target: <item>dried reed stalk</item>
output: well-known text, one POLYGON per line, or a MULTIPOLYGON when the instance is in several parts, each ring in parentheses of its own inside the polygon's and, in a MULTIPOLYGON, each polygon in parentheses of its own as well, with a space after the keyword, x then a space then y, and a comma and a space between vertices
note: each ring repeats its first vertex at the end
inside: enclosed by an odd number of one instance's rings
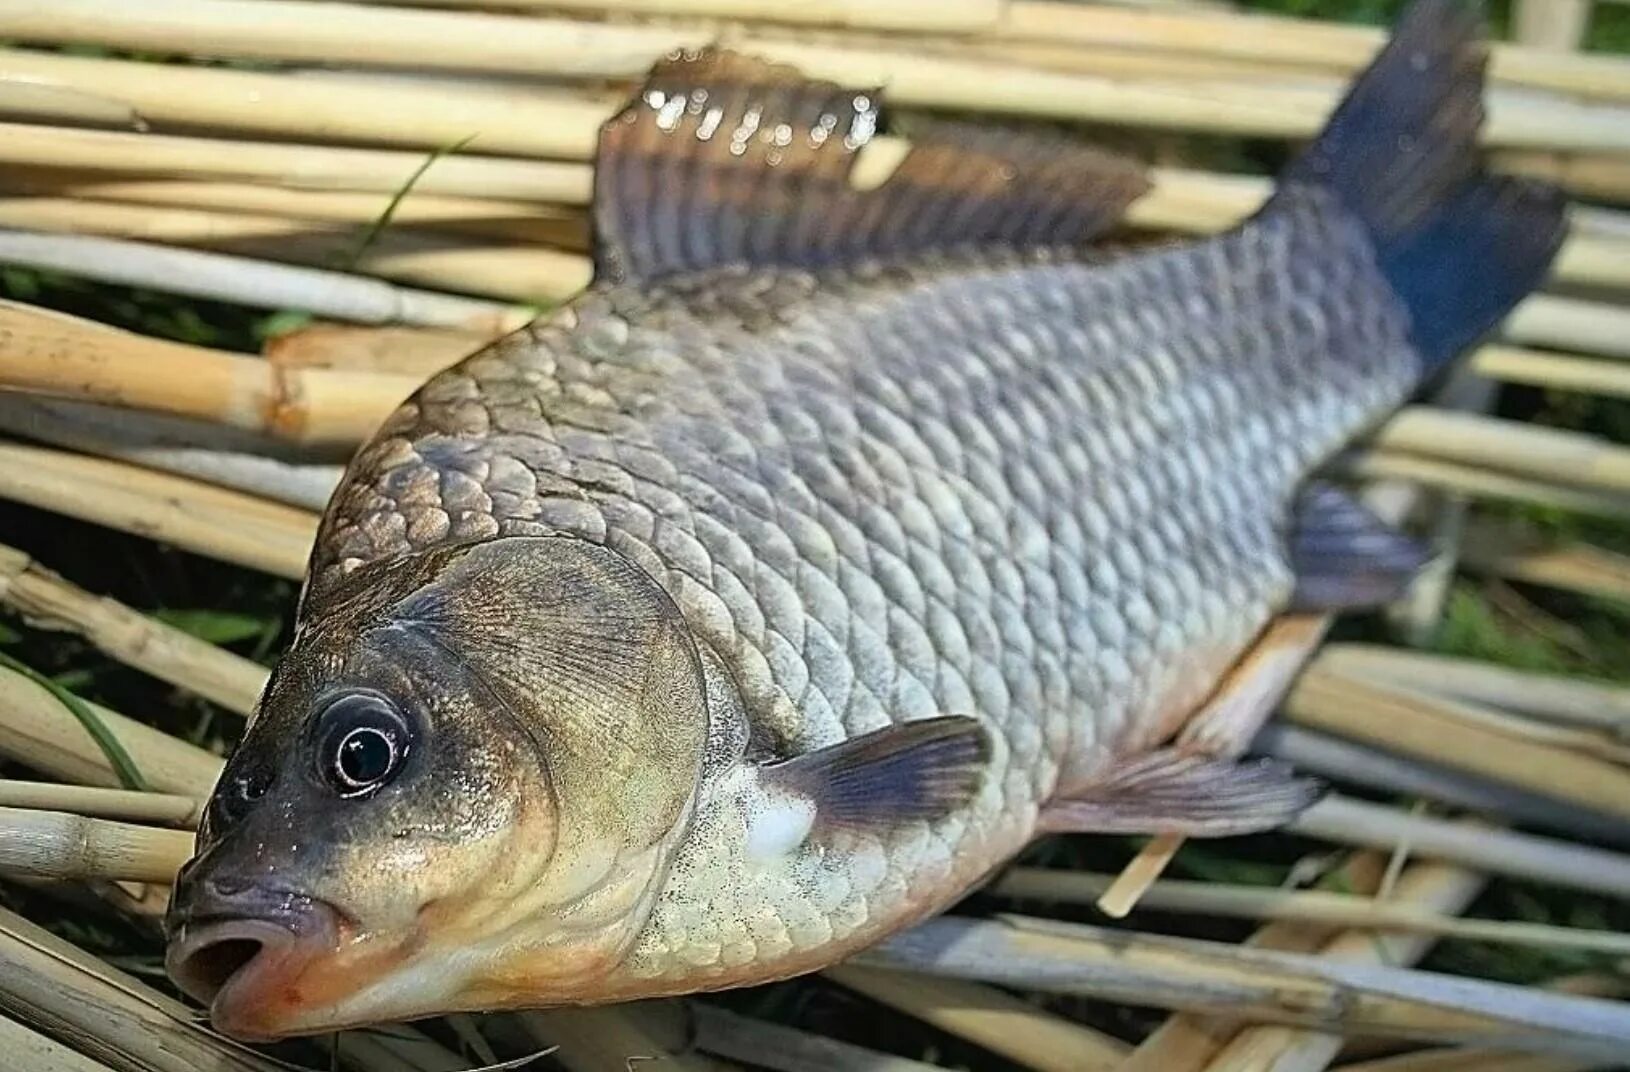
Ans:
POLYGON ((683 1072, 725 1072, 726 1065, 703 1054, 690 1052, 682 1007, 673 1002, 656 1001, 614 1006, 526 1011, 515 1016, 539 1045, 558 1047, 553 1057, 573 1072, 597 1072, 659 1061, 662 1068, 683 1072))
POLYGON ((1471 526, 1466 534, 1464 552, 1466 564, 1472 571, 1514 580, 1623 601, 1630 600, 1630 557, 1580 541, 1559 542, 1513 531, 1506 527, 1484 522, 1471 526))
POLYGON ((264 356, 274 363, 294 367, 330 368, 404 375, 426 379, 478 350, 493 337, 481 333, 409 328, 372 328, 340 324, 316 323, 273 338, 264 347, 264 356))
POLYGON ((1486 346, 1473 354, 1469 367, 1478 374, 1497 381, 1619 398, 1630 398, 1630 368, 1622 364, 1575 355, 1559 354, 1507 346, 1486 346))
POLYGON ((1437 1049, 1341 1065, 1341 1072, 1590 1072, 1601 1067, 1598 1063, 1588 1059, 1531 1054, 1514 1054, 1510 1052, 1480 1048, 1461 1048, 1451 1050, 1437 1049))
MULTIPOLYGON (((1142 11, 1117 4, 1063 4, 1053 0, 1016 0, 1008 5, 996 32, 998 38, 1085 44, 1246 60, 1263 65, 1285 64, 1314 66, 1345 73, 1355 72, 1368 63, 1385 39, 1384 30, 1252 13, 1167 9, 1142 11)), ((1630 101, 1630 65, 1618 57, 1563 54, 1498 42, 1491 47, 1491 77, 1497 82, 1606 100, 1630 101)))
POLYGON ((890 0, 886 3, 870 4, 853 0, 824 0, 794 5, 777 4, 763 0, 509 0, 498 6, 479 0, 361 0, 368 3, 387 2, 403 6, 420 4, 442 7, 502 7, 507 9, 574 10, 593 14, 679 16, 759 20, 806 25, 948 33, 989 31, 998 25, 1005 6, 998 0, 890 0))
MULTIPOLYGON (((116 787, 120 784, 104 753, 77 720, 49 691, 20 674, 0 667, 0 710, 6 713, 0 721, 0 756, 62 779, 84 785, 116 787)), ((119 741, 152 790, 202 800, 212 789, 222 768, 222 760, 212 753, 95 704, 86 703, 105 728, 119 741)))
POLYGON ((1194 1010, 1339 1033, 1374 1034, 1447 1042, 1476 1042, 1525 1052, 1574 1053, 1607 1059, 1630 1041, 1630 1017, 1621 1003, 1538 992, 1525 988, 1353 962, 1034 919, 975 920, 940 916, 892 938, 857 959, 864 963, 1158 1007, 1194 1010))
POLYGON ((353 444, 367 437, 419 383, 412 378, 337 370, 286 368, 255 358, 118 331, 101 324, 9 302, 0 302, 0 333, 7 341, 7 360, 0 372, 0 388, 20 389, 112 405, 149 409, 218 422, 305 444, 353 444))
POLYGON ((119 1072, 285 1072, 279 1063, 211 1033, 197 1023, 193 1011, 13 913, 0 908, 0 1012, 49 1035, 71 1039, 76 1048, 119 1072))
POLYGON ((0 544, 0 602, 26 618, 33 627, 69 631, 83 636, 111 658, 175 685, 183 687, 242 715, 252 711, 266 679, 265 668, 105 597, 94 596, 39 565, 21 551, 0 544))
POLYGON ((1361 451, 1347 455, 1340 467, 1350 476, 1371 480, 1396 479, 1479 497, 1543 505, 1571 511, 1608 517, 1630 517, 1630 495, 1581 488, 1558 486, 1543 480, 1521 477, 1473 464, 1465 464, 1392 451, 1361 451))
MULTIPOLYGON (((262 59, 351 63, 623 79, 639 78, 667 52, 710 44, 716 35, 707 29, 586 22, 467 13, 332 6, 301 0, 149 0, 137 15, 90 0, 59 0, 48 8, 0 11, 0 35, 37 43, 91 43, 123 48, 153 48, 262 59)), ((1305 137, 1319 129, 1336 99, 1329 91, 1208 83, 1201 92, 1181 83, 1125 82, 905 51, 873 51, 749 34, 731 42, 746 51, 798 65, 809 74, 864 89, 884 85, 899 104, 1256 136, 1305 137)), ((1537 102, 1517 99, 1491 116, 1486 135, 1492 144, 1562 150, 1616 151, 1630 148, 1630 122, 1610 105, 1582 106, 1560 99, 1537 102)))
POLYGON ((1430 818, 1331 794, 1304 812, 1287 827, 1291 832, 1340 844, 1393 850, 1406 845, 1414 855, 1461 865, 1487 873, 1505 875, 1557 887, 1585 890, 1619 898, 1630 897, 1630 856, 1584 846, 1572 842, 1430 818))
POLYGON ((121 463, 13 443, 0 443, 0 497, 153 538, 195 552, 292 579, 302 578, 318 519, 312 513, 190 480, 121 463))
MULTIPOLYGON (((344 273, 277 264, 220 254, 78 235, 42 235, 0 228, 0 261, 16 266, 58 271, 90 280, 160 289, 169 293, 232 302, 262 309, 297 309, 332 318, 374 324, 401 323, 501 332, 519 327, 534 317, 533 310, 475 299, 415 290, 344 273)), ((0 158, 4 155, 5 133, 0 130, 0 158)))
POLYGON ((109 173, 279 185, 300 189, 398 192, 424 167, 412 186, 414 194, 470 196, 582 204, 588 201, 591 184, 590 170, 584 164, 512 158, 446 155, 425 167, 426 153, 400 150, 347 148, 62 128, 0 122, 0 163, 24 167, 74 170, 89 175, 109 173))
POLYGON ((230 439, 239 430, 145 411, 119 409, 31 394, 0 391, 0 433, 46 445, 128 462, 310 510, 322 510, 343 472, 341 465, 283 459, 287 445, 261 437, 243 436, 256 442, 238 445, 238 449, 202 445, 230 439), (187 433, 177 445, 176 431, 187 433))
POLYGON ((1116 1067, 1129 1048, 1119 1040, 1081 1024, 1057 1017, 1001 990, 959 979, 937 978, 841 963, 824 971, 828 978, 873 1000, 1038 1072, 1108 1072, 1116 1067))
POLYGON ((877 1051, 759 1019, 747 1017, 709 1005, 694 1002, 689 1006, 697 1049, 753 1067, 769 1069, 773 1072, 827 1072, 836 1068, 861 1072, 936 1072, 940 1066, 877 1051))
POLYGON ((1518 476, 1617 493, 1630 492, 1630 449, 1591 435, 1542 427, 1527 423, 1432 407, 1410 406, 1393 415, 1374 437, 1374 445, 1380 449, 1499 469, 1518 476))
POLYGON ((5 1016, 0 1016, 0 1053, 5 1053, 15 1068, 29 1072, 109 1072, 108 1067, 5 1016))
POLYGON ((171 884, 179 868, 192 854, 195 838, 189 832, 129 824, 62 812, 0 807, 0 872, 44 879, 90 879, 171 884))
MULTIPOLYGON (((434 147, 466 142, 464 149, 473 153, 582 158, 591 155, 597 130, 615 106, 615 101, 496 83, 427 82, 353 74, 331 77, 77 57, 0 48, 0 83, 41 83, 110 100, 148 123, 259 132, 286 138, 434 147)), ((12 105, 11 115, 29 115, 27 105, 12 105)))
MULTIPOLYGON (((172 179, 119 179, 107 175, 37 169, 12 169, 0 178, 0 190, 46 197, 140 205, 170 206, 291 219, 308 228, 315 224, 372 224, 382 218, 394 198, 383 192, 306 190, 226 182, 191 181, 172 179)), ((587 220, 583 210, 529 201, 429 195, 412 190, 390 209, 392 225, 498 238, 577 250, 587 249, 587 220)))
POLYGON ((1278 723, 1268 726, 1253 745, 1256 751, 1283 759, 1308 774, 1393 795, 1432 801, 1461 812, 1488 816, 1622 850, 1630 849, 1630 831, 1607 815, 1479 776, 1394 754, 1377 748, 1290 724, 1278 723))
POLYGON ((1630 359, 1630 309, 1610 304, 1542 294, 1533 296, 1520 303, 1503 326, 1503 334, 1509 341, 1529 345, 1630 359))
MULTIPOLYGON (((1615 956, 1630 956, 1630 937, 1613 932, 1515 922, 1464 918, 1426 910, 1411 902, 1315 890, 1296 890, 1162 879, 1145 891, 1139 906, 1157 911, 1259 920, 1278 920, 1388 932, 1399 932, 1498 943, 1588 951, 1615 956)), ((1006 872, 991 890, 997 895, 1017 899, 1089 905, 1115 882, 1115 876, 1041 868, 1016 868, 1006 872)))
POLYGON ((1284 704, 1284 715, 1295 723, 1384 746, 1391 751, 1422 758, 1448 767, 1468 771, 1630 821, 1630 768, 1504 729, 1487 709, 1399 686, 1345 676, 1318 666, 1302 676, 1284 704))
MULTIPOLYGON (((1320 1072, 1340 1050, 1344 1039, 1340 1033, 1282 1026, 1257 1025, 1240 1032, 1206 1067, 1206 1072, 1239 1072, 1266 1067, 1287 1072, 1320 1072)), ((1465 910, 1483 887, 1483 878, 1475 873, 1433 863, 1411 867, 1398 882, 1393 894, 1401 901, 1411 902, 1434 911, 1452 914, 1465 910)), ((1378 935, 1366 928, 1342 934, 1320 953, 1324 960, 1361 965, 1392 966, 1414 964, 1429 949, 1433 939, 1422 935, 1402 934, 1378 935)))
POLYGON ((170 794, 0 779, 0 808, 21 809, 69 813, 75 815, 174 825, 185 825, 194 822, 200 810, 200 802, 193 797, 170 794))
POLYGON ((1335 643, 1323 648, 1315 665, 1353 679, 1379 681, 1508 710, 1569 725, 1596 728, 1630 736, 1630 687, 1583 680, 1568 676, 1517 670, 1478 660, 1403 650, 1371 644, 1335 643))

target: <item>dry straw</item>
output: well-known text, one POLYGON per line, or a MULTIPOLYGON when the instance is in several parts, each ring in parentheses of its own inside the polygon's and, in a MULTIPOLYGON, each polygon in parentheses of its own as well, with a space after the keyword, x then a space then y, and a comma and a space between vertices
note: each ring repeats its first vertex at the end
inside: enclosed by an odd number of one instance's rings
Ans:
MULTIPOLYGON (((262 59, 404 66, 588 78, 636 79, 672 50, 712 44, 717 34, 707 29, 514 17, 488 14, 337 6, 301 0, 152 0, 135 13, 89 0, 60 0, 48 7, 0 10, 0 35, 37 43, 90 43, 124 48, 185 49, 200 53, 262 59)), ((745 34, 731 43, 768 58, 797 64, 809 74, 864 89, 887 84, 891 98, 901 104, 1252 136, 1305 137, 1319 129, 1336 99, 1333 92, 1286 87, 1117 81, 902 50, 874 51, 745 34)), ((1487 138, 1498 145, 1567 150, 1612 151, 1630 149, 1630 123, 1619 109, 1604 105, 1588 107, 1557 98, 1540 104, 1515 99, 1491 116, 1487 138)))

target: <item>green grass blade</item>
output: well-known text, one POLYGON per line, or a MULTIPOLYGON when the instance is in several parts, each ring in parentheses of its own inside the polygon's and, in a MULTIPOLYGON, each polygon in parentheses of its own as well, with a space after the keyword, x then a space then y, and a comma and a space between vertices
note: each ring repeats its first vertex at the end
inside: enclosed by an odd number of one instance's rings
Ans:
POLYGON ((70 711, 86 730, 107 758, 125 789, 147 791, 150 787, 129 754, 96 713, 82 699, 59 684, 5 653, 0 652, 0 665, 19 673, 49 692, 70 711))

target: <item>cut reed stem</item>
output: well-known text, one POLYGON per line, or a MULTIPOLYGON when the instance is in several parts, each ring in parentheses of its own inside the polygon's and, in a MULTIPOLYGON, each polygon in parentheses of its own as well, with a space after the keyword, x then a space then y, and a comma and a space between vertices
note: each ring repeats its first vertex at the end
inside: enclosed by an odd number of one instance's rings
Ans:
POLYGON ((1129 1048, 1123 1042, 1094 1029, 1057 1017, 1001 990, 960 979, 934 978, 842 963, 826 970, 826 977, 873 1000, 1039 1072, 1108 1072, 1116 1067, 1129 1048))
MULTIPOLYGON (((534 311, 470 298, 408 289, 357 276, 311 268, 276 264, 222 254, 78 235, 44 235, 0 229, 0 260, 10 265, 57 271, 95 281, 160 289, 168 293, 232 302, 262 309, 296 309, 331 318, 373 324, 402 323, 501 332, 520 327, 534 317, 534 311)), ((0 130, 0 156, 4 155, 5 133, 0 130)))
POLYGON ((70 1039, 80 1051, 120 1072, 287 1072, 280 1063, 213 1034, 197 1023, 193 1011, 13 913, 0 908, 0 1012, 52 1035, 70 1039))
POLYGON ((199 801, 193 797, 160 793, 0 779, 0 808, 25 809, 61 812, 84 816, 183 826, 195 821, 200 809, 199 801))
MULTIPOLYGON (((89 43, 121 48, 183 49, 202 54, 260 59, 329 62, 621 79, 641 78, 656 60, 674 50, 712 44, 716 33, 704 29, 322 4, 301 0, 149 0, 137 14, 108 8, 97 0, 59 0, 48 8, 0 11, 0 36, 38 43, 89 43)), ((1331 91, 1213 82, 1200 88, 1178 82, 1117 81, 902 50, 866 50, 748 34, 733 43, 743 50, 797 65, 809 74, 863 89, 887 84, 892 101, 908 105, 1256 136, 1306 137, 1320 128, 1336 100, 1331 91)), ((1486 137, 1495 145, 1566 150, 1616 151, 1630 148, 1630 121, 1611 105, 1582 106, 1560 99, 1538 102, 1516 99, 1491 114, 1486 137)))
MULTIPOLYGON (((21 674, 0 667, 0 710, 6 713, 0 721, 0 755, 55 777, 86 785, 117 787, 120 783, 103 751, 74 717, 51 693, 21 674)), ((86 702, 99 720, 119 741, 153 790, 200 799, 209 793, 220 773, 221 759, 211 753, 90 702, 86 702)))
POLYGON ((107 598, 94 596, 40 566, 21 551, 0 545, 0 602, 28 618, 34 627, 70 631, 88 638, 100 651, 125 664, 194 692, 242 715, 252 711, 267 677, 265 668, 107 598))
POLYGON ((481 333, 413 328, 377 328, 319 322, 270 339, 263 350, 268 361, 294 367, 330 368, 411 376, 424 380, 479 350, 492 337, 481 333))
POLYGON ((1630 602, 1630 557, 1581 541, 1560 541, 1540 538, 1485 521, 1470 525, 1464 539, 1463 554, 1467 567, 1474 572, 1611 599, 1630 602))
POLYGON ((1316 666, 1303 675, 1285 702, 1284 713, 1294 723, 1383 746, 1392 751, 1484 776, 1617 817, 1630 825, 1630 768, 1543 741, 1542 735, 1513 733, 1498 720, 1503 716, 1472 704, 1398 686, 1345 676, 1316 666))
POLYGON ((1336 1033, 1385 1035, 1441 1042, 1475 1042, 1526 1052, 1571 1053, 1613 1060, 1630 1039, 1630 1019, 1622 1003, 1535 991, 1527 988, 1361 963, 1034 919, 975 920, 940 916, 890 939, 857 959, 870 964, 1143 1005, 1233 1015, 1336 1033))
POLYGON ((1292 832, 1341 844, 1388 849, 1407 846, 1415 855, 1557 887, 1585 890, 1620 898, 1630 898, 1630 856, 1589 847, 1557 839, 1495 829, 1469 828, 1464 824, 1416 815, 1331 793, 1287 826, 1292 832))
POLYGON ((62 812, 0 807, 0 872, 37 878, 172 883, 178 870, 192 854, 195 839, 191 833, 111 821, 62 812))
POLYGON ((94 322, 0 301, 0 329, 8 343, 7 361, 0 371, 0 388, 22 389, 117 406, 132 406, 223 423, 304 444, 353 444, 367 437, 419 383, 413 378, 338 370, 282 367, 260 359, 126 333, 94 322))
POLYGON ((292 579, 302 578, 318 519, 312 513, 194 481, 121 463, 13 443, 0 443, 0 497, 170 543, 184 549, 292 579))
MULTIPOLYGON (((1585 951, 1614 956, 1630 956, 1630 937, 1612 932, 1493 920, 1469 919, 1428 911, 1406 901, 1371 898, 1338 893, 1180 881, 1163 879, 1148 888, 1139 907, 1159 911, 1259 920, 1282 920, 1379 931, 1393 931, 1488 942, 1585 951)), ((1017 868, 1006 872, 990 892, 1009 898, 1089 905, 1114 884, 1115 876, 1037 868, 1017 868)))

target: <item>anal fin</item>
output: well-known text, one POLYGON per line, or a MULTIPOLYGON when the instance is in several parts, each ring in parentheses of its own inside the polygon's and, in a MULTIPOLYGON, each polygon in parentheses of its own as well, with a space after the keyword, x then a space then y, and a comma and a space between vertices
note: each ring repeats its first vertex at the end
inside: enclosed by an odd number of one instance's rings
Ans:
POLYGON ((1287 765, 1270 759, 1233 762, 1168 747, 1120 762, 1091 785, 1048 803, 1038 823, 1044 833, 1075 832, 1223 837, 1258 832, 1283 825, 1315 801, 1322 791, 1318 782, 1295 776, 1287 765))
POLYGON ((1346 492, 1325 482, 1310 482, 1297 501, 1289 542, 1289 551, 1296 578, 1291 610, 1336 612, 1379 607, 1398 598, 1431 556, 1418 542, 1392 528, 1346 492))

